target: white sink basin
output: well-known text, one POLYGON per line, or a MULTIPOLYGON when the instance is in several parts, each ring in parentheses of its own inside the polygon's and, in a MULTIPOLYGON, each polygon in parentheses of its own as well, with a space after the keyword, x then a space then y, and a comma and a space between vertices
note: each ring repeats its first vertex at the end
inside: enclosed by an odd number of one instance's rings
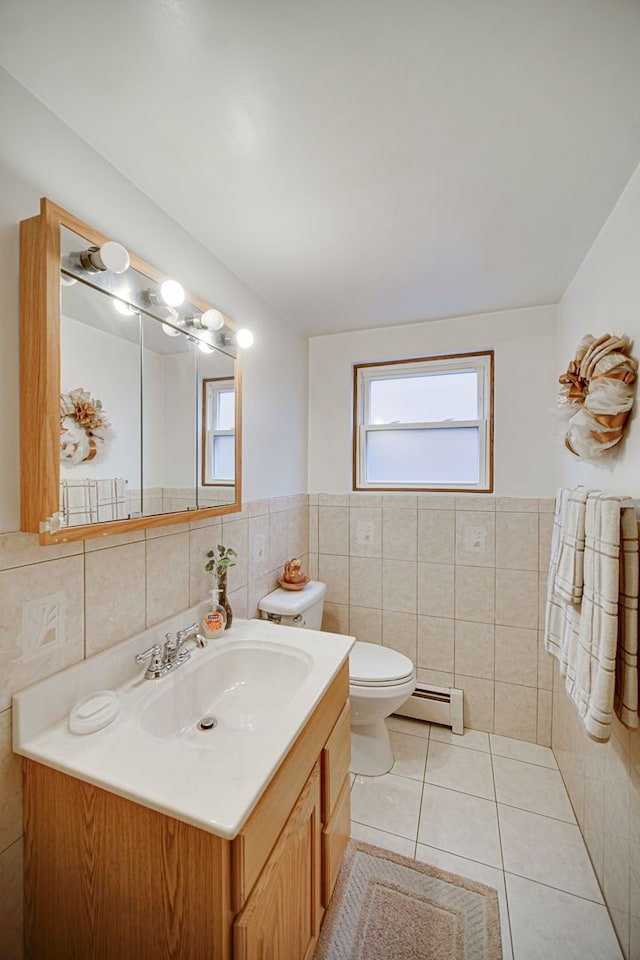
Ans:
POLYGON ((157 697, 141 711, 141 727, 148 733, 166 739, 178 737, 199 747, 216 747, 220 740, 219 733, 230 730, 248 736, 264 731, 282 710, 283 705, 298 689, 310 672, 313 662, 308 653, 266 641, 238 641, 232 646, 216 651, 195 671, 181 673, 181 667, 171 686, 161 687, 157 697), (202 730, 199 724, 204 717, 214 717, 216 727, 202 730))
POLYGON ((235 837, 340 667, 346 663, 354 638, 271 624, 266 621, 234 619, 229 635, 194 651, 189 661, 160 680, 148 680, 135 660, 136 654, 202 615, 196 607, 14 695, 14 750, 20 754, 227 839, 235 837), (114 690, 121 708, 115 720, 96 732, 82 736, 69 730, 69 712, 79 700, 100 690, 114 690), (218 723, 212 730, 200 730, 199 720, 212 715, 218 723))

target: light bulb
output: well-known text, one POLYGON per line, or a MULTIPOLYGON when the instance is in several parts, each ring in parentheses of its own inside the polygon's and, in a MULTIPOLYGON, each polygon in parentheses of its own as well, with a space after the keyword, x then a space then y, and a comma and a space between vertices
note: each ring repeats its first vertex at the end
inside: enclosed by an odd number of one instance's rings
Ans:
POLYGON ((210 354, 214 352, 214 347, 199 339, 198 343, 198 347, 201 352, 205 354, 210 354))
POLYGON ((124 316, 128 316, 132 315, 136 312, 129 304, 124 301, 116 298, 113 302, 114 307, 120 314, 124 316))
POLYGON ((203 313, 200 319, 201 326, 207 329, 215 331, 220 330, 224 324, 224 317, 222 313, 216 309, 210 308, 203 313))
POLYGON ((250 330, 244 328, 239 330, 238 330, 235 336, 236 342, 238 346, 245 349, 251 347, 254 341, 254 336, 250 330))
POLYGON ((99 248, 99 257, 105 269, 118 274, 126 271, 130 265, 130 258, 126 249, 120 244, 114 241, 107 241, 99 248))
POLYGON ((160 287, 160 293, 162 298, 167 305, 174 307, 180 306, 184 302, 185 296, 185 292, 183 287, 178 281, 172 280, 165 280, 160 287))
POLYGON ((130 258, 126 248, 114 241, 107 241, 99 247, 93 246, 79 254, 80 264, 86 271, 92 274, 105 271, 110 271, 117 274, 123 273, 130 267, 130 258))
POLYGON ((162 323, 162 329, 165 334, 170 337, 175 337, 180 335, 180 331, 168 324, 162 323))

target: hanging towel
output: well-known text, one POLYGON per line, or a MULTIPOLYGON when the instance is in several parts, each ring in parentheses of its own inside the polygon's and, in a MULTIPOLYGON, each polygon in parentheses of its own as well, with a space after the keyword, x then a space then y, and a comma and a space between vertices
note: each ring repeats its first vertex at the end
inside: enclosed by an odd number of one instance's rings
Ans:
POLYGON ((634 508, 624 505, 624 498, 591 492, 587 499, 585 526, 584 588, 581 606, 571 605, 556 596, 548 600, 548 615, 545 627, 545 646, 558 657, 561 672, 565 677, 567 692, 576 706, 588 733, 596 740, 609 740, 614 708, 626 726, 638 727, 637 655, 638 641, 637 611, 638 607, 638 539, 634 508))
POLYGON ((635 507, 623 506, 621 510, 621 533, 622 537, 620 573, 619 604, 619 620, 614 708, 621 722, 631 729, 636 729, 640 726, 638 676, 638 604, 639 582, 638 529, 635 507))
POLYGON ((558 518, 554 517, 554 522, 559 524, 559 538, 555 578, 554 593, 567 603, 575 604, 581 602, 583 591, 583 581, 585 538, 585 525, 587 492, 583 487, 572 490, 561 489, 558 493, 560 509, 558 518))

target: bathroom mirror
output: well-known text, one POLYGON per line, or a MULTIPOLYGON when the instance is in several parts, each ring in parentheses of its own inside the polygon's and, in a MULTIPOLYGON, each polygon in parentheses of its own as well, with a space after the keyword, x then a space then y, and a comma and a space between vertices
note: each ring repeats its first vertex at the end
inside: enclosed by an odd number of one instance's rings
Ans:
POLYGON ((208 304, 188 294, 182 302, 164 300, 164 275, 44 198, 39 216, 21 223, 21 409, 33 412, 21 418, 22 530, 39 533, 42 544, 81 539, 233 512, 240 509, 241 375, 232 322, 208 304))

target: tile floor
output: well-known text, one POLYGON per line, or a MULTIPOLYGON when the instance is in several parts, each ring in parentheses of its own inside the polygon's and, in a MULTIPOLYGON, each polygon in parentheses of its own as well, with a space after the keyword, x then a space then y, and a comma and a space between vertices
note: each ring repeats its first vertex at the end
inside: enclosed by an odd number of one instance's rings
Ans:
POLYGON ((551 749, 473 730, 457 737, 447 728, 393 716, 388 721, 395 758, 394 768, 383 777, 354 777, 352 789, 352 836, 487 884, 499 890, 504 960, 622 960, 622 955, 551 749))

